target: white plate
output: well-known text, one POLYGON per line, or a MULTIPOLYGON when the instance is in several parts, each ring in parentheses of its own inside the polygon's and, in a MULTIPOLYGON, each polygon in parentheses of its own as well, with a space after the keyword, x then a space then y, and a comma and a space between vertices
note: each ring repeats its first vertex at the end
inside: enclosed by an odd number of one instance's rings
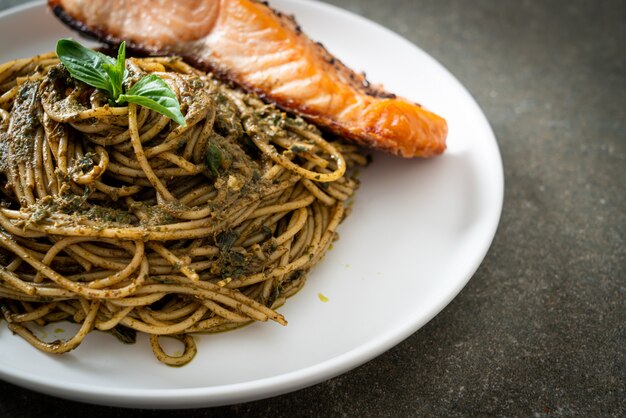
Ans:
MULTIPOLYGON (((362 173, 362 183, 351 215, 340 227, 341 239, 312 272, 304 289, 280 309, 290 323, 286 328, 273 323, 255 324, 230 333, 199 337, 198 355, 187 367, 170 368, 155 361, 145 336, 132 346, 123 345, 107 334, 92 333, 77 350, 59 357, 38 352, 0 323, 0 376, 7 381, 46 393, 76 400, 112 405, 157 408, 182 408, 229 404, 272 396, 309 386, 347 371, 379 355, 416 331, 445 307, 473 275, 485 255, 495 233, 501 211, 503 195, 503 172, 496 140, 483 113, 463 86, 442 66, 417 47, 383 27, 335 7, 311 1, 272 0, 274 7, 296 15, 304 30, 354 69, 366 71, 371 80, 385 84, 386 88, 418 102, 447 118, 450 127, 447 153, 433 160, 405 160, 375 153, 374 163, 362 173), (319 299, 319 292, 329 298, 325 304, 319 299)), ((52 50, 58 38, 71 35, 41 4, 11 10, 0 15, 1 62, 52 50)))

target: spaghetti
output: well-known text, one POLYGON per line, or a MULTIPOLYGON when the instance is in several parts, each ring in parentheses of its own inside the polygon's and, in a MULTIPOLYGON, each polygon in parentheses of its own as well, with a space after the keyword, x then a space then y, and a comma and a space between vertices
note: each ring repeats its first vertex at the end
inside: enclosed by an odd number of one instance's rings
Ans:
POLYGON ((187 126, 179 126, 167 117, 140 106, 112 107, 101 92, 71 78, 53 53, 34 57, 0 65, 0 172, 2 205, 0 209, 0 308, 10 330, 45 352, 62 353, 75 349, 92 329, 111 332, 126 342, 134 340, 134 331, 148 333, 154 355, 169 366, 188 363, 197 351, 191 333, 217 332, 236 328, 253 321, 273 321, 285 325, 285 318, 274 310, 304 285, 307 271, 319 261, 336 236, 336 227, 346 215, 346 203, 358 185, 350 167, 366 163, 356 146, 323 139, 316 128, 216 80, 175 58, 128 59, 131 80, 151 72, 164 79, 177 95, 187 126), (34 324, 42 325, 65 320, 81 324, 75 336, 66 340, 46 342, 33 332, 34 324), (168 355, 160 345, 159 336, 170 336, 185 343, 182 356, 168 355))

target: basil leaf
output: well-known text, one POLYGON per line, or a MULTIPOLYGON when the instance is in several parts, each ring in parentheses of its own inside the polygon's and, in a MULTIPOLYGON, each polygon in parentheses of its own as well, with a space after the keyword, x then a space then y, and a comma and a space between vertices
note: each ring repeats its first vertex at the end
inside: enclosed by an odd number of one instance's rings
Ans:
POLYGON ((115 101, 123 91, 123 83, 125 76, 125 42, 122 42, 119 47, 118 51, 117 60, 115 65, 108 63, 103 64, 103 67, 107 74, 111 82, 112 92, 112 97, 115 101))
POLYGON ((164 80, 153 74, 144 77, 131 87, 126 93, 119 96, 117 102, 122 103, 126 102, 133 103, 143 106, 162 114, 168 117, 177 123, 182 126, 186 126, 186 122, 180 110, 180 106, 176 96, 164 80))
POLYGON ((114 99, 118 97, 121 93, 121 80, 116 71, 115 67, 111 64, 105 63, 103 67, 110 81, 110 96, 114 99))
POLYGON ((105 91, 113 96, 113 88, 109 77, 105 69, 105 64, 114 65, 115 61, 111 58, 101 53, 92 50, 83 46, 77 42, 71 39, 62 39, 57 42, 56 52, 58 57, 67 69, 72 77, 81 81, 91 86, 105 91))
POLYGON ((126 46, 126 42, 124 41, 119 45, 116 66, 117 72, 122 80, 125 78, 126 69, 125 64, 126 46))

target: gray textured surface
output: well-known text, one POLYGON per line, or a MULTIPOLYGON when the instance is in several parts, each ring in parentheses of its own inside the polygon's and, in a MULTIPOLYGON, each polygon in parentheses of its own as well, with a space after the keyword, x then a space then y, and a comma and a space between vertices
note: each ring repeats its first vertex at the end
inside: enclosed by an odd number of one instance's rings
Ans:
MULTIPOLYGON (((329 0, 390 28, 423 48, 452 71, 477 99, 494 128, 504 161, 506 188, 502 220, 492 247, 473 279, 457 298, 430 323, 390 351, 351 372, 313 387, 271 399, 223 408, 172 412, 132 411, 79 404, 41 395, 0 381, 0 416, 38 416, 59 417, 83 414, 94 417, 143 416, 170 416, 191 417, 240 415, 261 416, 623 416, 626 412, 626 312, 625 299, 626 265, 626 53, 626 1, 387 0, 329 0)), ((0 10, 22 1, 0 0, 0 10)))

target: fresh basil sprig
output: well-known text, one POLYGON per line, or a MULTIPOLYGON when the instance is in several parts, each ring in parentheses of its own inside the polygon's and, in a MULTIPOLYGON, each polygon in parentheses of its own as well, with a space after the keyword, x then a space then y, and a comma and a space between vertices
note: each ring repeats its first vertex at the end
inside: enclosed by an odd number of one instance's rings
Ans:
POLYGON ((71 39, 62 39, 57 42, 56 51, 57 55, 72 77, 85 83, 108 93, 110 101, 114 104, 133 103, 149 108, 168 117, 183 127, 187 125, 181 111, 177 97, 164 80, 153 74, 144 76, 129 89, 125 92, 124 83, 128 78, 128 72, 125 65, 125 41, 120 44, 116 60, 99 52, 90 49, 71 39))
POLYGON ((119 47, 116 63, 104 63, 103 67, 111 82, 112 91, 109 92, 111 96, 116 101, 123 92, 123 83, 128 74, 128 73, 125 67, 125 54, 126 50, 125 46, 125 42, 122 42, 119 47))

